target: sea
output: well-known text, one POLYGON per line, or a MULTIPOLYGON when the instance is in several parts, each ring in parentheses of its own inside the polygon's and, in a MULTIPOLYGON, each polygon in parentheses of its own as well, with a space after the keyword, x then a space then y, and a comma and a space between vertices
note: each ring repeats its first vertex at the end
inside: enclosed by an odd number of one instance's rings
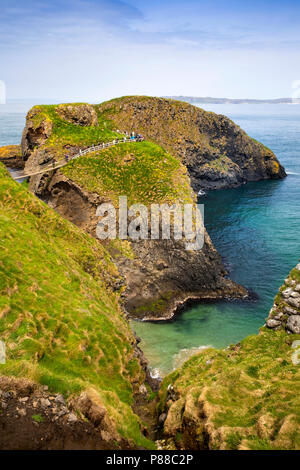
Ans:
MULTIPOLYGON (((215 246, 223 258, 224 263, 232 279, 255 292, 259 299, 254 302, 242 301, 210 303, 202 303, 183 312, 173 321, 166 323, 152 323, 132 321, 132 327, 141 339, 140 345, 148 360, 153 376, 164 376, 182 363, 190 355, 207 347, 224 348, 231 344, 236 344, 248 335, 256 334, 264 323, 278 289, 289 272, 298 263, 300 256, 300 105, 276 104, 209 104, 205 105, 201 104, 201 108, 228 116, 252 137, 271 148, 286 169, 287 177, 282 180, 272 180, 249 183, 238 188, 208 192, 206 196, 200 198, 199 202, 204 204, 206 228, 215 246)), ((19 144, 27 111, 36 103, 27 101, 20 102, 16 101, 0 106, 0 145, 19 144)))

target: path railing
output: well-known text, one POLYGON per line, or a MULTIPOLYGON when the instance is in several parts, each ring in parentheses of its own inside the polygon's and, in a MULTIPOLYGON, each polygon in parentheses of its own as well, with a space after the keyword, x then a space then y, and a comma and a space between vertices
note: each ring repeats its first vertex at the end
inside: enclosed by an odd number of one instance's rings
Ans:
POLYGON ((29 173, 24 173, 20 174, 14 178, 16 180, 45 173, 49 171, 53 171, 62 167, 66 165, 71 161, 76 159, 87 154, 100 151, 110 147, 124 143, 134 142, 138 142, 137 138, 131 139, 133 138, 127 138, 123 137, 125 138, 115 139, 110 142, 103 143, 96 145, 90 147, 83 150, 80 149, 78 153, 73 156, 69 157, 68 160, 64 159, 62 163, 58 162, 55 164, 45 164, 48 165, 37 171, 29 173))

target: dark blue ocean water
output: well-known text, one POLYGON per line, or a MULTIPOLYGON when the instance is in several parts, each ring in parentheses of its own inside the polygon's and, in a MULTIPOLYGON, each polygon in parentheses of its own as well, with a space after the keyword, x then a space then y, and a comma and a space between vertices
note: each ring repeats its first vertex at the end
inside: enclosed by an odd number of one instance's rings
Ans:
MULTIPOLYGON (((168 372, 191 352, 209 344, 220 348, 237 342, 249 334, 256 333, 267 315, 277 290, 292 267, 299 261, 300 252, 300 105, 206 105, 205 109, 229 116, 251 136, 262 142, 273 150, 288 171, 288 177, 280 181, 264 181, 245 185, 240 188, 211 192, 199 202, 205 203, 205 225, 217 249, 223 257, 232 279, 255 291, 259 296, 259 300, 254 303, 245 302, 208 304, 202 304, 185 312, 175 322, 164 324, 155 324, 132 322, 133 327, 142 339, 141 345, 153 369, 158 369, 163 374, 168 372)), ((19 143, 25 120, 25 115, 33 103, 11 103, 7 105, 0 105, 0 145, 19 143)))

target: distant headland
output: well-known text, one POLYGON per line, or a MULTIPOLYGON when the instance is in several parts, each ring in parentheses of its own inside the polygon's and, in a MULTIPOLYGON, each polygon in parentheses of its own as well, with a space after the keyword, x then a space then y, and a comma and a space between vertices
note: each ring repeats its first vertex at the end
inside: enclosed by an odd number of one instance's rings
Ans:
POLYGON ((193 103, 226 104, 295 104, 299 104, 299 101, 292 98, 265 99, 237 99, 223 98, 205 97, 183 96, 167 96, 164 98, 168 98, 187 102, 193 104, 193 103))

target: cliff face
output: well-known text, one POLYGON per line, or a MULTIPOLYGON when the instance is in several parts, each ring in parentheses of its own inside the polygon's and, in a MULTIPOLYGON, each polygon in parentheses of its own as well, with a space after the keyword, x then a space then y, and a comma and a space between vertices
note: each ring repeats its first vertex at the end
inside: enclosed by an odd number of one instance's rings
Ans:
POLYGON ((21 147, 20 145, 8 145, 10 146, 6 146, 0 147, 0 161, 10 168, 15 169, 23 169, 25 164, 22 154, 21 147))
POLYGON ((267 323, 267 327, 263 327, 258 335, 247 337, 239 345, 229 347, 224 350, 207 349, 197 355, 193 356, 163 381, 160 392, 159 413, 159 423, 161 427, 161 440, 159 444, 162 448, 193 449, 257 449, 271 449, 275 450, 300 449, 300 354, 299 307, 292 303, 292 299, 299 300, 298 295, 291 295, 292 291, 298 294, 300 266, 298 265, 291 272, 277 296, 267 323), (280 316, 281 324, 279 324, 279 309, 290 308, 293 304, 293 312, 280 316), (282 327, 282 322, 286 328, 286 332, 282 327))
MULTIPOLYGON (((77 159, 55 174, 33 177, 30 184, 31 190, 65 217, 89 233, 94 237, 98 220, 96 216, 97 206, 102 202, 112 201, 118 207, 118 197, 126 195, 128 199, 128 205, 142 203, 149 207, 151 203, 195 203, 195 199, 185 167, 179 160, 154 143, 144 142, 140 143, 128 143, 77 159)), ((150 240, 128 243, 132 255, 124 257, 115 246, 109 248, 123 276, 126 287, 124 302, 126 309, 132 316, 150 320, 170 319, 179 306, 188 299, 246 298, 248 294, 245 289, 226 278, 226 273, 221 260, 206 231, 204 249, 197 251, 186 251, 184 241, 173 240, 150 240)), ((29 148, 27 141, 42 142, 33 148, 26 162, 26 169, 34 168, 51 159, 62 159, 65 151, 70 155, 78 150, 78 142, 83 148, 91 141, 96 144, 103 139, 113 136, 114 125, 97 109, 97 125, 93 118, 92 107, 81 105, 60 106, 54 107, 36 107, 40 114, 36 114, 36 108, 29 112, 27 123, 23 136, 24 151, 29 148), (51 135, 40 133, 47 122, 47 129, 52 129, 51 135)))
MULTIPOLYGON (((248 295, 245 289, 225 277, 226 273, 219 255, 215 249, 206 231, 204 237, 205 241, 203 249, 198 251, 186 251, 184 240, 141 240, 137 242, 125 241, 128 256, 124 256, 124 250, 120 251, 120 247, 113 243, 104 242, 104 246, 110 251, 123 276, 126 289, 124 296, 124 304, 127 310, 132 316, 149 320, 167 319, 172 317, 181 303, 188 299, 200 299, 242 298, 248 295)), ((96 229, 99 218, 95 216, 98 205, 104 202, 115 200, 116 196, 124 194, 122 190, 112 192, 108 195, 104 188, 100 189, 101 183, 100 172, 91 173, 90 164, 101 164, 102 159, 108 158, 113 151, 109 151, 104 155, 84 157, 49 178, 33 177, 31 184, 35 193, 63 216, 94 237, 96 237, 96 229), (81 175, 87 175, 87 181, 81 175)), ((130 152, 124 154, 133 155, 138 159, 138 151, 134 149, 134 144, 131 144, 130 152)), ((145 164, 148 154, 144 153, 142 158, 145 164)), ((151 182, 151 175, 146 171, 147 179, 151 182)), ((134 197, 142 196, 139 190, 134 197)), ((115 150, 117 156, 120 157, 120 151, 115 150)), ((143 190, 147 192, 146 181, 143 190)), ((121 178, 124 184, 124 173, 121 178)), ((117 180, 113 182, 117 187, 117 180)))
POLYGON ((148 139, 157 142, 174 155, 178 156, 187 168, 189 172, 193 189, 197 191, 201 189, 215 189, 233 187, 248 181, 256 181, 262 179, 277 179, 286 176, 284 169, 278 161, 272 151, 248 136, 243 130, 227 117, 206 111, 186 103, 172 100, 148 97, 137 97, 133 96, 116 99, 99 105, 98 110, 115 124, 119 129, 140 132, 148 139))
POLYGON ((152 446, 143 435, 144 426, 132 409, 135 397, 147 392, 145 385, 145 365, 132 332, 120 306, 122 278, 108 251, 95 240, 61 217, 12 179, 0 163, 0 227, 2 246, 0 253, 1 295, 0 320, 0 337, 6 346, 6 362, 0 365, 0 446, 7 448, 37 448, 36 440, 44 428, 45 444, 40 448, 73 448, 82 439, 82 446, 92 447, 92 440, 97 448, 152 446), (23 424, 26 435, 13 430, 23 424), (14 432, 17 441, 7 442, 14 432), (92 439, 87 438, 86 432, 91 432, 92 439), (28 383, 20 382, 20 378, 27 379, 28 383), (47 392, 37 385, 46 386, 47 392))

